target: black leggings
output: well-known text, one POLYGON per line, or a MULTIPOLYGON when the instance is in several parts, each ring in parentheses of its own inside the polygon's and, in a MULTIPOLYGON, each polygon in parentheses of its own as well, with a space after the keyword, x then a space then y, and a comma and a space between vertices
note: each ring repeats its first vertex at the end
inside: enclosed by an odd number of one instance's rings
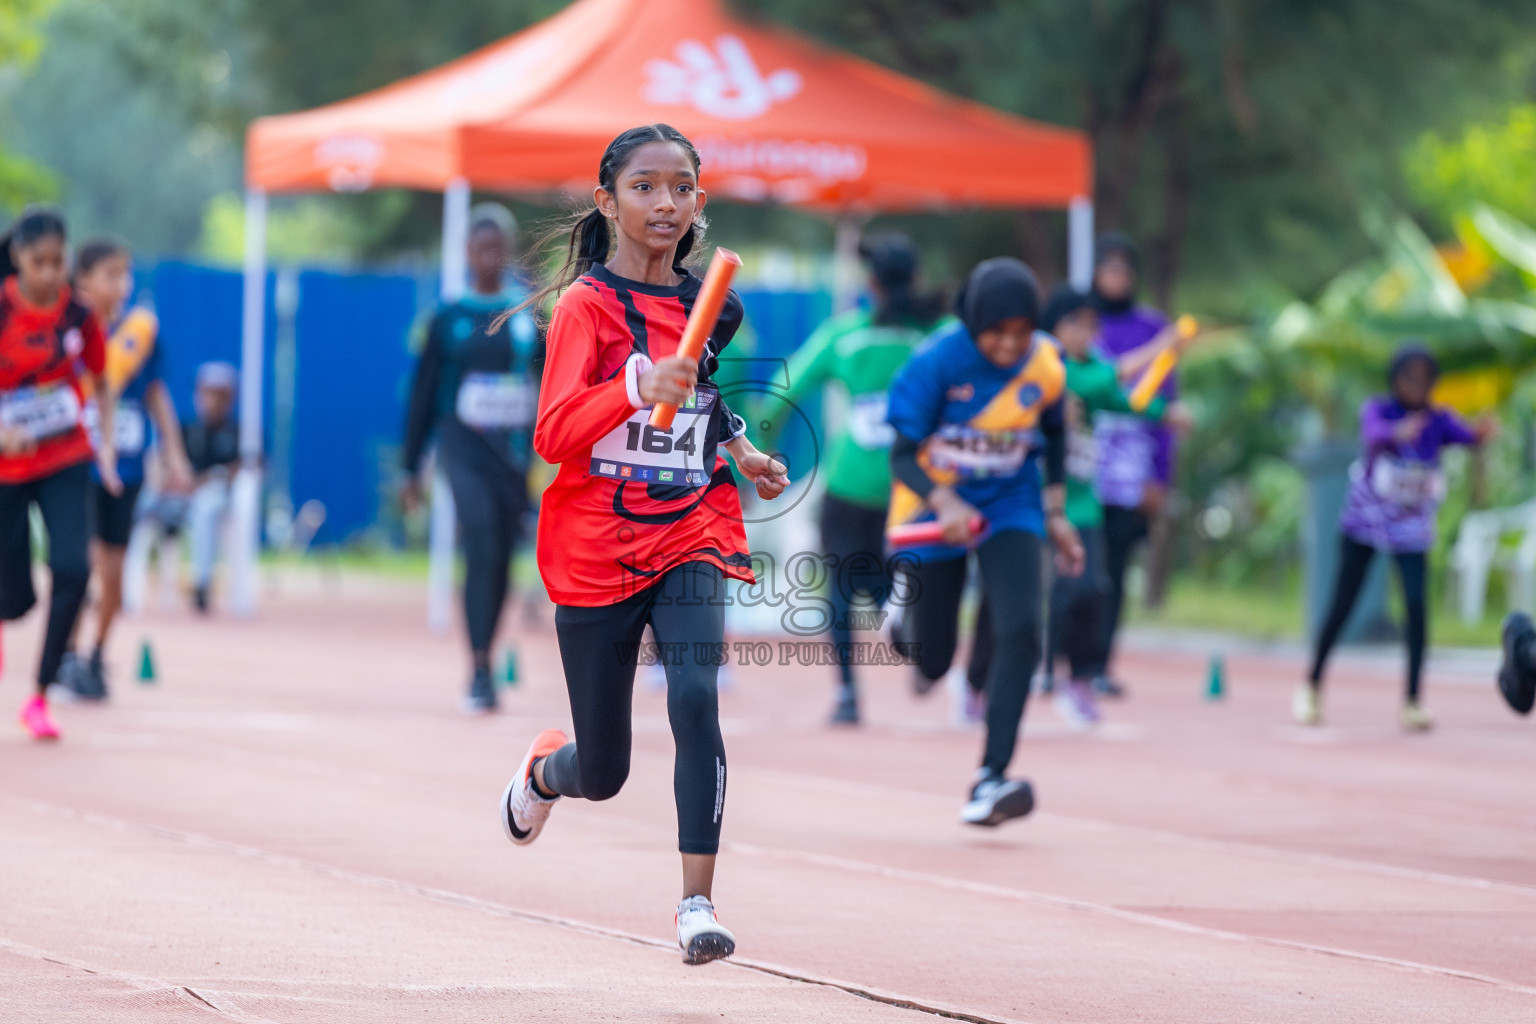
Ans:
POLYGON ((1094 527, 1081 530, 1080 535, 1085 551, 1085 570, 1078 577, 1069 577, 1058 574, 1052 585, 1045 669, 1050 673, 1056 655, 1066 656, 1072 679, 1085 680, 1102 672, 1106 657, 1103 645, 1103 618, 1110 588, 1106 565, 1106 545, 1102 528, 1094 527))
MULTIPOLYGON (((1318 636, 1309 680, 1315 686, 1320 686, 1326 662, 1353 610, 1376 550, 1345 535, 1341 540, 1339 571, 1330 608, 1318 636)), ((1407 697, 1412 701, 1418 699, 1426 640, 1426 589, 1427 565, 1425 552, 1400 552, 1393 555, 1403 587, 1407 625, 1405 637, 1408 651, 1407 697)))
POLYGON ((509 572, 515 546, 521 534, 521 519, 528 505, 526 477, 499 459, 461 455, 444 443, 444 467, 452 490, 465 558, 464 611, 471 650, 477 655, 488 655, 494 641, 497 628, 509 590, 509 572))
POLYGON ((1100 646, 1091 675, 1107 675, 1122 614, 1126 572, 1136 548, 1149 534, 1149 518, 1138 508, 1105 505, 1104 510, 1105 572, 1108 587, 1101 610, 1100 646))
MULTIPOLYGON (((982 767, 992 774, 1003 775, 1013 755, 1034 671, 1041 653, 1041 548, 1038 536, 1010 529, 990 537, 977 551, 990 627, 986 694, 987 698, 986 739, 982 767)), ((916 645, 917 668, 927 679, 936 680, 948 671, 957 646, 959 610, 966 577, 965 557, 921 564, 915 568, 913 602, 906 612, 905 638, 916 645)))
POLYGON ((840 500, 829 494, 824 498, 820 524, 823 552, 831 559, 829 584, 832 621, 831 638, 837 656, 840 682, 845 687, 853 684, 851 660, 852 632, 847 621, 854 595, 862 590, 878 609, 891 592, 892 582, 888 566, 883 557, 886 510, 868 508, 840 500))
POLYGON ((629 773, 632 738, 631 708, 634 676, 644 627, 649 622, 666 665, 668 714, 675 743, 674 790, 682 854, 717 854, 726 781, 726 758, 718 720, 717 665, 724 652, 724 583, 719 568, 707 563, 687 563, 667 571, 655 585, 616 604, 598 607, 556 606, 555 619, 576 739, 547 757, 543 770, 544 785, 559 795, 603 801, 618 794, 629 773))
MULTIPOLYGON (((1067 657, 1072 679, 1089 679, 1100 671, 1103 606, 1110 588, 1105 569, 1105 544, 1101 527, 1088 527, 1079 532, 1085 551, 1085 571, 1075 578, 1057 574, 1051 586, 1045 642, 1044 670, 1048 676, 1053 672, 1055 659, 1058 655, 1067 657)), ((967 669, 967 681, 973 692, 984 692, 993 654, 990 602, 984 593, 979 609, 967 669)))
POLYGON ((89 465, 79 463, 32 482, 0 484, 0 620, 21 619, 38 600, 32 582, 32 554, 29 506, 37 504, 48 535, 48 562, 52 576, 49 614, 37 679, 39 695, 56 679, 59 666, 85 597, 90 574, 88 508, 92 488, 89 465))

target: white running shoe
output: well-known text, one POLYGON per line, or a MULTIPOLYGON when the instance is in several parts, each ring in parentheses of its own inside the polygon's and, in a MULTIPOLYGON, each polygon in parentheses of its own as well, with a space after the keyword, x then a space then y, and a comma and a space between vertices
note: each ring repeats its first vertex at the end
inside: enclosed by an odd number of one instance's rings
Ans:
POLYGON ((553 804, 559 797, 545 799, 534 790, 532 776, 533 761, 557 751, 568 742, 566 735, 558 729, 546 729, 537 736, 518 769, 503 792, 500 808, 500 817, 505 833, 512 842, 519 845, 528 845, 537 838, 549 816, 553 804))
POLYGON ((709 899, 701 895, 684 898, 679 904, 675 916, 679 945, 684 962, 691 965, 699 965, 733 955, 735 946, 734 935, 718 923, 714 907, 709 899))
POLYGON ((1405 731, 1414 732, 1423 732, 1431 730, 1435 723, 1434 717, 1416 700, 1407 700, 1400 710, 1400 724, 1405 731))
POLYGON ((980 826, 994 827, 1009 819, 1027 816, 1034 808, 1034 797, 1031 784, 1026 780, 1010 780, 1001 776, 985 774, 973 789, 969 800, 961 811, 961 822, 980 826))
POLYGON ((1322 710, 1319 690, 1307 683, 1302 683, 1293 694, 1292 713, 1293 719, 1297 724, 1305 726, 1317 726, 1322 724, 1322 710))

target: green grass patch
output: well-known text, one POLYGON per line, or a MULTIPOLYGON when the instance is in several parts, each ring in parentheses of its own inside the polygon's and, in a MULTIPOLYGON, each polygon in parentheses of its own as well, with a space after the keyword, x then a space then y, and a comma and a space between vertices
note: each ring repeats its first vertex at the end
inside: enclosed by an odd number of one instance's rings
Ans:
MULTIPOLYGON (((1227 632, 1263 641, 1301 641, 1305 633, 1304 601, 1298 583, 1273 587, 1222 585, 1182 576, 1173 581, 1162 607, 1150 610, 1137 601, 1128 601, 1127 618, 1132 624, 1227 632)), ((1429 627, 1431 645, 1463 647, 1497 647, 1500 642, 1500 626, 1504 612, 1501 600, 1491 600, 1482 621, 1464 624, 1449 604, 1442 581, 1431 575, 1429 627)), ((1395 621, 1402 622, 1401 598, 1395 578, 1389 582, 1389 609, 1395 621)))

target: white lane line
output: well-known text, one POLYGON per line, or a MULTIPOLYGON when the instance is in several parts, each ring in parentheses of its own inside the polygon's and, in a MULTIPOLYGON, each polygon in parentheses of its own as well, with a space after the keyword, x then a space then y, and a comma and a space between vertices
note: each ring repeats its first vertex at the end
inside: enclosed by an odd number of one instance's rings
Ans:
MULTIPOLYGON (((1084 913, 1203 938, 1276 947, 1486 985, 1525 995, 1536 995, 1536 988, 1488 975, 1397 958, 1297 941, 1218 929, 1098 903, 821 854, 728 841, 721 848, 749 856, 795 862, 1037 905, 1059 910, 1084 913)), ((216 850, 260 861, 292 867, 359 884, 421 897, 441 903, 672 951, 671 944, 654 938, 577 920, 528 911, 468 895, 359 872, 153 824, 127 820, 7 795, 6 800, 36 811, 120 829, 145 833, 193 846, 216 850)), ((993 1019, 968 1015, 956 1009, 930 1005, 887 992, 834 979, 805 975, 776 965, 744 959, 732 959, 734 965, 795 980, 830 987, 883 1003, 984 1024, 992 1024, 993 1019)))
POLYGON ((103 967, 51 952, 26 944, 0 937, 0 949, 26 958, 57 964, 85 973, 124 982, 143 992, 170 992, 180 1001, 198 1009, 210 1010, 226 1018, 246 1024, 278 1024, 266 1018, 251 1015, 237 1009, 218 1005, 212 998, 186 985, 103 967))
MULTIPOLYGON (((1104 832, 1118 832, 1214 852, 1252 856, 1278 862, 1338 869, 1399 879, 1536 898, 1536 886, 1278 847, 1245 841, 1217 839, 1150 827, 1050 812, 1037 812, 1033 819, 1104 832)), ((416 790, 422 793, 464 795, 461 787, 424 782, 416 778, 334 765, 323 760, 257 751, 171 733, 158 735, 158 739, 172 739, 177 744, 243 767, 281 768, 328 778, 342 778, 395 791, 416 790)), ((909 806, 915 798, 948 808, 954 801, 934 793, 756 766, 738 770, 738 775, 749 770, 755 778, 779 777, 798 790, 812 786, 830 792, 861 797, 872 796, 909 806)), ((153 733, 102 733, 91 736, 94 744, 119 749, 128 744, 142 748, 153 733)), ((670 764, 671 756, 636 749, 631 756, 670 764)))
POLYGON ((721 848, 751 856, 804 863, 851 872, 919 883, 944 889, 1002 898, 1070 911, 1083 912, 1195 936, 1235 942, 1260 944, 1398 968, 1410 971, 1482 983, 1521 994, 1536 995, 1536 988, 1503 979, 1452 968, 1303 942, 1217 929, 1089 901, 977 882, 832 856, 728 841, 721 848))
MULTIPOLYGON (((1215 839, 1137 825, 1050 812, 1037 812, 1034 820, 1068 824, 1095 830, 1136 834, 1147 838, 1225 853, 1248 854, 1272 860, 1335 868, 1416 881, 1536 897, 1536 885, 1531 885, 1428 870, 1326 854, 1292 850, 1244 841, 1215 839)), ((796 789, 816 787, 826 791, 861 797, 873 796, 905 804, 915 799, 943 802, 948 808, 958 801, 921 791, 800 773, 787 770, 754 766, 737 770, 738 777, 750 772, 755 778, 778 776, 793 783, 796 789)), ((635 751, 635 757, 643 756, 643 752, 635 751)))
POLYGON ((1235 840, 1214 839, 1141 826, 1046 812, 1037 816, 1094 830, 1131 833, 1154 839, 1217 852, 1252 855, 1266 859, 1349 870, 1415 881, 1514 894, 1536 899, 1536 885, 1487 879, 1475 876, 1460 875, 1312 852, 1291 850, 1235 840))
MULTIPOLYGON (((437 903, 536 924, 553 926, 597 937, 648 947, 678 955, 675 944, 651 937, 568 918, 534 912, 456 892, 355 871, 154 824, 133 821, 5 794, 0 799, 32 811, 119 830, 144 834, 198 848, 229 854, 272 865, 291 868, 385 891, 427 899, 437 903)), ((773 963, 733 957, 721 964, 806 984, 839 990, 847 994, 891 1006, 974 1024, 1031 1024, 1015 1018, 988 1017, 833 978, 808 975, 773 963)), ((254 1018, 236 1018, 258 1024, 276 1024, 254 1018)), ((208 1002, 204 997, 191 992, 199 1001, 208 1002)))

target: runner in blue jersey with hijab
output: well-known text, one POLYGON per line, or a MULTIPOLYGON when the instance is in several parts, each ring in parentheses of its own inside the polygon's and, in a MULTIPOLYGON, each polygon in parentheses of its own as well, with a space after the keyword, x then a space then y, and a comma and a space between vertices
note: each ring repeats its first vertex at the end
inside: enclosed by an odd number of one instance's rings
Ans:
POLYGON ((541 335, 529 311, 503 315, 523 302, 528 292, 504 270, 512 258, 516 227, 509 210, 487 204, 472 210, 468 257, 472 288, 463 298, 444 304, 431 320, 413 384, 406 422, 403 461, 408 476, 402 499, 408 507, 420 500, 419 473, 428 438, 436 433, 439 457, 451 487, 465 555, 464 611, 474 669, 465 708, 474 714, 495 711, 498 702, 491 672, 491 650, 509 588, 510 565, 529 505, 527 476, 532 456, 532 437, 543 358, 541 335))
POLYGON ((1050 540, 1061 573, 1073 577, 1084 569, 1081 539, 1065 515, 1064 367, 1053 340, 1036 330, 1041 296, 1033 273, 1019 260, 996 257, 973 269, 956 303, 960 322, 937 330, 898 375, 890 388, 888 421, 897 434, 892 450, 893 493, 888 523, 892 529, 932 521, 942 533, 939 543, 907 549, 911 574, 904 630, 921 679, 930 685, 945 674, 953 659, 968 550, 974 545, 990 612, 994 651, 987 681, 986 742, 981 766, 960 817, 967 823, 990 826, 1030 813, 1035 799, 1029 782, 1007 778, 1034 670, 1041 656, 1042 537, 1050 540), (979 537, 972 532, 980 516, 987 526, 979 537))

